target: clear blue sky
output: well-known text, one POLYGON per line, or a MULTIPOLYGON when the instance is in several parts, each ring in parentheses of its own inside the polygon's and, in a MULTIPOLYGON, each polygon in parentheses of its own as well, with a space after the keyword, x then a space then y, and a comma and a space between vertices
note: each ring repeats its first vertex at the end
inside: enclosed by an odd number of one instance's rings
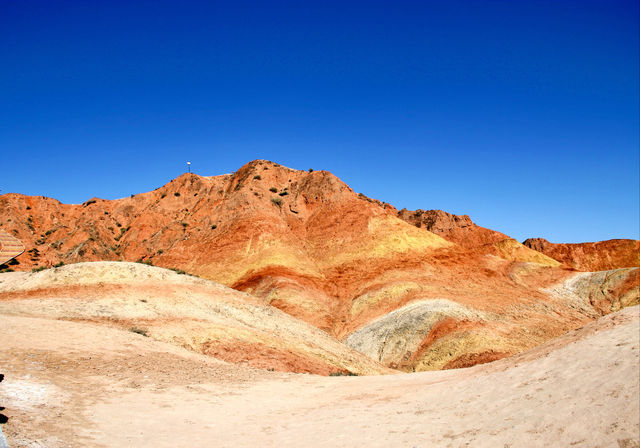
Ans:
POLYGON ((154 189, 185 171, 187 159, 199 175, 230 173, 252 159, 268 159, 296 169, 326 169, 340 177, 357 191, 407 209, 439 209, 471 216, 478 224, 504 232, 518 239, 540 236, 559 243, 639 237, 639 1, 342 1, 201 2, 179 1, 0 1, 0 190, 53 197, 68 203, 79 203, 93 196, 111 199, 154 189))

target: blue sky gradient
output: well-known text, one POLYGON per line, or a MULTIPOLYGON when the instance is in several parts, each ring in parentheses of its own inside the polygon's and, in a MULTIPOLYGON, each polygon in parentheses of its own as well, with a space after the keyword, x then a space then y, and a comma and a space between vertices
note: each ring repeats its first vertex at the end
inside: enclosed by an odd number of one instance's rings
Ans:
POLYGON ((2 162, 1 191, 50 196, 67 203, 80 203, 93 196, 111 199, 154 189, 185 171, 187 159, 199 175, 230 173, 252 159, 269 159, 295 169, 329 169, 357 191, 403 208, 441 209, 470 216, 477 223, 521 239, 540 236, 555 242, 576 242, 639 237, 639 1, 328 1, 324 2, 14 1, 0 1, 0 152, 2 162))

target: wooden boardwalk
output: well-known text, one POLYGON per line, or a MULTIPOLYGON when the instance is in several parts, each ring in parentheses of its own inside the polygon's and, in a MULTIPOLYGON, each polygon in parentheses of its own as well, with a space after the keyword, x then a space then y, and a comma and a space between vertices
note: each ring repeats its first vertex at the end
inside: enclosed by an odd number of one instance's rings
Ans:
POLYGON ((1 229, 0 230, 0 265, 4 264, 15 258, 20 255, 25 251, 25 248, 21 241, 14 237, 8 233, 1 229))

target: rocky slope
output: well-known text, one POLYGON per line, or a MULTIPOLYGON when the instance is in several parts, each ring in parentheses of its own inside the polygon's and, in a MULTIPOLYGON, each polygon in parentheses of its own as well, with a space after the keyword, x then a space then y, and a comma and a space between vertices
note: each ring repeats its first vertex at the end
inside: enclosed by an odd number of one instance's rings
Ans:
POLYGON ((448 240, 456 243, 464 247, 476 247, 494 244, 509 238, 508 236, 499 232, 478 226, 472 221, 468 215, 454 215, 441 210, 420 210, 412 211, 405 209, 398 211, 398 217, 420 228, 424 228, 448 240))
POLYGON ((617 239, 598 242, 570 244, 560 244, 552 243, 542 238, 533 238, 523 241, 524 245, 557 260, 565 265, 580 271, 600 271, 628 267, 640 267, 640 240, 617 239))
POLYGON ((439 210, 421 210, 411 211, 403 209, 398 212, 398 217, 419 228, 423 228, 463 247, 478 252, 495 255, 506 259, 533 262, 550 266, 560 266, 558 261, 538 251, 531 249, 502 233, 476 225, 467 215, 455 215, 439 210))
MULTIPOLYGON (((249 163, 233 174, 211 177, 185 174, 154 191, 112 201, 94 198, 80 205, 62 204, 52 199, 11 194, 0 196, 0 226, 23 241, 27 249, 13 269, 23 270, 60 263, 101 260, 143 261, 164 267, 177 268, 251 294, 261 301, 321 329, 391 367, 412 371, 471 365, 522 351, 595 319, 607 305, 554 296, 546 289, 569 279, 575 272, 561 267, 559 262, 510 238, 441 212, 399 212, 393 207, 357 193, 326 171, 304 172, 260 160, 249 163), (398 333, 407 343, 390 346, 395 337, 383 336, 398 333)), ((635 299, 620 301, 617 286, 606 300, 632 303, 635 299)), ((627 272, 631 286, 638 283, 637 276, 627 272)))

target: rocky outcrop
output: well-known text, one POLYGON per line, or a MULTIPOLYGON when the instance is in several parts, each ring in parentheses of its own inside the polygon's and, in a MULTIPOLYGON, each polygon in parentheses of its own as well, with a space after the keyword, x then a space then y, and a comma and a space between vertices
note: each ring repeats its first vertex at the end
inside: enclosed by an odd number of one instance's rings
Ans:
POLYGON ((423 228, 435 234, 464 248, 485 254, 495 255, 507 260, 523 262, 533 262, 550 266, 559 266, 559 262, 545 255, 530 249, 505 234, 475 225, 468 215, 456 215, 440 210, 421 210, 411 211, 403 209, 398 212, 398 217, 419 228, 423 228))
POLYGON ((450 241, 454 242, 465 247, 476 247, 496 243, 509 238, 507 235, 477 225, 472 221, 468 215, 456 215, 440 210, 420 210, 412 211, 405 209, 398 211, 398 217, 420 228, 423 228, 450 241))
POLYGON ((580 271, 598 271, 629 267, 640 267, 640 240, 616 239, 596 242, 569 244, 560 244, 552 243, 542 238, 532 238, 524 241, 523 244, 560 262, 567 266, 580 271))

